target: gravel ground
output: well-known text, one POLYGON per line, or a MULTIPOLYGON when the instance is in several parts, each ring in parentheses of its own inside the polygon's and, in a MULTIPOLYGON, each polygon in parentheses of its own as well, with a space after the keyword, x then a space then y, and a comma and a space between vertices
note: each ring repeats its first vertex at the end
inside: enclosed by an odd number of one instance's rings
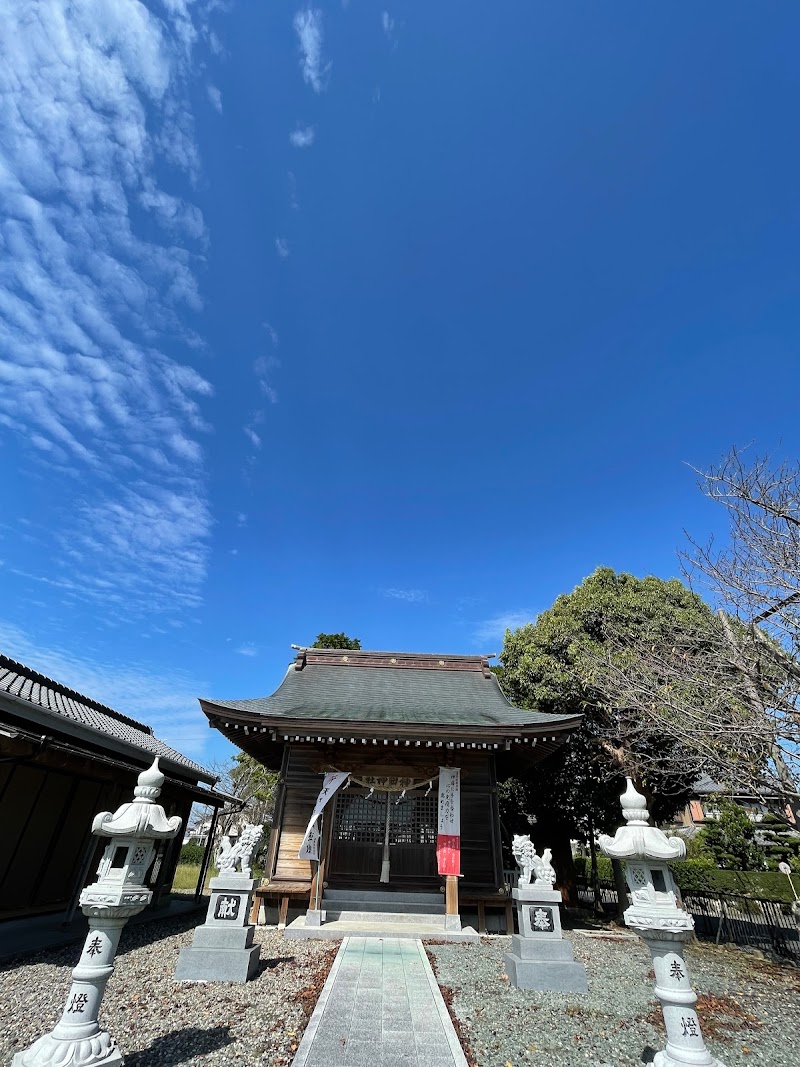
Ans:
MULTIPOLYGON (((273 928, 257 928, 255 938, 262 947, 260 973, 247 985, 176 984, 172 977, 180 946, 190 943, 197 915, 126 929, 100 1017, 124 1051, 126 1067, 164 1067, 193 1064, 280 1067, 290 1063, 339 945, 334 941, 287 941, 273 928)), ((503 975, 503 957, 511 941, 504 937, 485 938, 480 945, 430 944, 429 953, 475 1067, 578 1067, 640 1067, 665 1041, 659 1008, 653 996, 649 954, 641 941, 569 932, 577 958, 588 968, 589 995, 540 994, 512 989, 503 975)), ((797 1031, 800 973, 731 949, 697 946, 689 950, 688 958, 695 987, 701 995, 698 1011, 709 1047, 729 1067, 792 1067, 800 1061, 797 1031)), ((0 969, 0 1066, 53 1026, 58 1019, 78 955, 78 945, 17 958, 0 969)))
MULTIPOLYGON (((660 1010, 654 996, 650 956, 642 941, 566 933, 572 941, 576 958, 588 968, 589 995, 528 992, 511 988, 503 973, 503 956, 510 948, 510 937, 483 938, 481 945, 439 944, 428 946, 440 985, 452 991, 451 1012, 458 1021, 470 1061, 478 1067, 518 1067, 523 1064, 559 1067, 638 1067, 666 1044, 660 1010)), ((690 948, 687 957, 695 989, 700 995, 698 1014, 709 1049, 729 1067, 794 1067, 800 1060, 800 1039, 797 1034, 800 971, 772 964, 737 950, 698 945, 690 948)))
MULTIPOLYGON (((284 1065, 290 1063, 339 944, 319 941, 287 941, 273 928, 256 928, 255 939, 261 946, 261 969, 255 979, 245 984, 176 983, 172 978, 180 947, 190 943, 198 914, 179 919, 127 928, 123 933, 114 973, 108 985, 101 1012, 101 1021, 116 1039, 125 1057, 126 1067, 165 1067, 172 1064, 213 1066, 220 1065, 284 1065)), ((0 968, 0 1063, 5 1067, 15 1052, 25 1048, 58 1021, 68 989, 70 972, 79 958, 79 946, 74 945, 14 959, 0 968)))

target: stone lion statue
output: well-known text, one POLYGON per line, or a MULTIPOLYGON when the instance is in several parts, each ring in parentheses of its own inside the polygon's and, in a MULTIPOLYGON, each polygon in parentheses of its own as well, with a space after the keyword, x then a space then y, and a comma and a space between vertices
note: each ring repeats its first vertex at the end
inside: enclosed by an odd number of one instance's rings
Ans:
POLYGON ((531 882, 531 875, 535 876, 534 885, 551 889, 555 883, 556 877, 555 871, 551 864, 552 853, 550 848, 545 849, 540 857, 537 853, 529 835, 514 835, 512 846, 512 853, 521 871, 518 883, 519 887, 529 886, 531 882))
POLYGON ((263 833, 263 824, 246 824, 237 839, 230 834, 223 837, 220 848, 216 854, 215 861, 220 875, 235 873, 237 866, 245 877, 251 877, 250 862, 263 833))

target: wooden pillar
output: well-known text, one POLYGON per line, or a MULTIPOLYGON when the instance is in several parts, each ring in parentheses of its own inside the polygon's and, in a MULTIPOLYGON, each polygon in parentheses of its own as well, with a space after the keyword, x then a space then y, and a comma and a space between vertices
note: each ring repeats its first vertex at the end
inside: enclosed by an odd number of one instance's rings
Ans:
POLYGON ((314 866, 314 870, 311 883, 309 901, 309 910, 317 910, 318 906, 318 902, 322 897, 322 876, 324 872, 322 870, 322 860, 315 861, 311 861, 314 866))
POLYGON ((445 930, 460 930, 461 928, 458 901, 458 876, 446 875, 445 898, 445 930))
POLYGON ((263 882, 267 883, 274 877, 278 855, 284 809, 286 798, 286 777, 288 765, 289 746, 285 744, 283 753, 279 779, 274 804, 270 837, 264 869, 264 875, 263 882))
MULTIPOLYGON (((321 910, 321 904, 324 893, 328 856, 330 849, 333 815, 333 810, 321 813, 322 829, 320 847, 320 858, 316 863, 311 882, 308 911, 313 913, 318 917, 321 910)), ((331 810, 334 804, 330 804, 331 810)), ((319 925, 318 921, 314 924, 319 925)))

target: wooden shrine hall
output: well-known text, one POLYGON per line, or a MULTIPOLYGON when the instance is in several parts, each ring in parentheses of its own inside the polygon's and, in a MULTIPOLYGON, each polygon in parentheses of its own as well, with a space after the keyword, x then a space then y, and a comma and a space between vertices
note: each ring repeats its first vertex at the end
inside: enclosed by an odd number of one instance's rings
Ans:
POLYGON ((442 913, 444 929, 459 930, 459 902, 477 909, 482 924, 485 905, 505 898, 497 788, 498 778, 528 773, 531 765, 552 753, 581 719, 516 708, 505 698, 486 657, 301 648, 277 690, 271 696, 249 699, 199 701, 211 725, 268 768, 281 773, 264 873, 267 882, 258 892, 267 903, 280 904, 282 925, 290 898, 308 913, 289 927, 331 925, 354 918, 369 923, 369 914, 442 913))

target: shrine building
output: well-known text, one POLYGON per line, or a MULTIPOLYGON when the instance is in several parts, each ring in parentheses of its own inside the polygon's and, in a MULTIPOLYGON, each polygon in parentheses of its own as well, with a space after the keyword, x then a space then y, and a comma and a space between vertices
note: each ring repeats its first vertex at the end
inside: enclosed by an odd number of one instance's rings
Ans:
POLYGON ((246 699, 199 701, 211 725, 268 768, 281 773, 261 895, 268 902, 281 903, 284 922, 289 899, 307 911, 309 925, 353 910, 399 911, 402 901, 440 900, 448 929, 459 929, 459 900, 478 906, 481 922, 485 905, 505 896, 497 781, 509 775, 529 774, 531 766, 552 753, 580 721, 580 716, 560 716, 517 708, 505 698, 486 657, 300 648, 278 689, 270 696, 246 699))

